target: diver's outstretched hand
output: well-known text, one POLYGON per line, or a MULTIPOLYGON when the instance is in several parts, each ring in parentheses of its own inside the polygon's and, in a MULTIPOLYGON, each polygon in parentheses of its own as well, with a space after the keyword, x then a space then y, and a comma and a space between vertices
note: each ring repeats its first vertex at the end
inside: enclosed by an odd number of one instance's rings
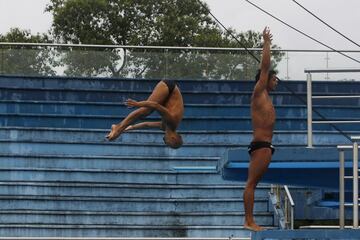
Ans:
POLYGON ((266 41, 271 42, 272 40, 272 33, 271 35, 270 30, 268 27, 264 27, 266 28, 263 30, 263 38, 266 43, 266 41))

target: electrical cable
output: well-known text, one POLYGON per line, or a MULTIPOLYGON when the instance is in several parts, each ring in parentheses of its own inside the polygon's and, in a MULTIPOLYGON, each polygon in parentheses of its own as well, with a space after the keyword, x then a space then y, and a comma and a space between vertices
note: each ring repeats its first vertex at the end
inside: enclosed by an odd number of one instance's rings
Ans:
POLYGON ((360 61, 352 57, 325 44, 318 40, 303 32, 292 26, 280 19, 271 14, 263 9, 257 5, 248 0, 244 0, 255 7, 261 11, 275 19, 280 22, 292 29, 299 33, 316 42, 332 50, 333 51, 338 53, 358 63, 360 63, 360 61))
POLYGON ((293 2, 302 8, 307 12, 324 24, 331 29, 349 41, 359 47, 360 47, 360 45, 354 41, 337 30, 321 19, 309 10, 295 0, 292 0, 293 2))

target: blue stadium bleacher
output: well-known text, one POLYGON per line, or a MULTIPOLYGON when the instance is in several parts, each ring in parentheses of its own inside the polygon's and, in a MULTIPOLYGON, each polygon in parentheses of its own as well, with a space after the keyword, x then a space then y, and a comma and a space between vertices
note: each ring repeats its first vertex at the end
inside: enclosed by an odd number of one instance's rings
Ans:
MULTIPOLYGON (((242 198, 244 183, 225 180, 219 174, 227 160, 247 161, 248 156, 244 149, 251 140, 251 123, 249 105, 253 83, 246 81, 204 81, 186 80, 178 81, 186 104, 185 116, 179 132, 184 136, 184 146, 176 151, 163 145, 161 132, 156 130, 141 130, 125 133, 115 142, 108 143, 104 138, 112 123, 119 122, 130 110, 121 104, 128 98, 146 99, 158 80, 98 78, 32 77, 0 76, 0 155, 1 163, 0 188, 1 236, 72 237, 80 236, 85 237, 212 237, 249 237, 249 232, 242 227, 244 217, 242 198)), ((306 145, 306 106, 280 85, 273 97, 277 115, 274 143, 280 153, 291 147, 298 147, 300 154, 306 145)), ((319 112, 331 119, 356 119, 359 115, 359 100, 347 99, 333 103, 322 100, 313 103, 319 112)), ((256 194, 255 217, 259 224, 273 228, 277 228, 273 213, 269 207, 268 198, 269 185, 261 184, 256 194)), ((332 147, 349 141, 327 125, 314 125, 314 142, 317 147, 332 147)), ((335 94, 354 94, 360 91, 354 82, 313 82, 314 93, 335 94)), ((305 100, 306 84, 301 81, 290 81, 289 86, 305 100)), ((358 133, 360 126, 347 125, 340 127, 350 134, 358 133)), ((333 156, 329 157, 311 160, 331 162, 335 167, 338 155, 333 156)), ((241 174, 230 180, 245 180, 245 175, 241 174)), ((160 118, 155 112, 149 118, 154 120, 160 118)), ((301 178, 294 177, 294 184, 301 182, 301 178)), ((294 158, 283 159, 290 165, 294 158)), ((327 183, 322 175, 319 182, 327 183)), ((274 163, 280 159, 274 155, 274 163)), ((301 161, 310 159, 307 155, 301 161)), ((314 119, 320 118, 314 113, 314 119)))

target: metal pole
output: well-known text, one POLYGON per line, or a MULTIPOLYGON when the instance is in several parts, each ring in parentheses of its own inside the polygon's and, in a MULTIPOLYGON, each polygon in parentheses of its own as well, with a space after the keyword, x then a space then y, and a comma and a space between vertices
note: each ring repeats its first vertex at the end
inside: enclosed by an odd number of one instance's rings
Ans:
POLYGON ((4 68, 5 70, 4 63, 4 53, 5 49, 1 46, 1 68, 0 73, 3 74, 4 74, 4 68))
POLYGON ((286 52, 286 59, 285 57, 287 65, 286 78, 285 79, 289 80, 290 79, 289 74, 289 59, 288 52, 286 52))
POLYGON ((307 73, 307 136, 308 148, 312 148, 313 146, 312 127, 312 80, 311 73, 307 73))
POLYGON ((294 206, 291 206, 291 230, 295 229, 294 228, 294 206))
POLYGON ((168 79, 168 50, 167 48, 164 50, 165 54, 165 77, 164 75, 163 79, 168 79))
POLYGON ((290 215, 290 225, 291 229, 294 229, 294 207, 295 205, 289 190, 287 186, 288 185, 284 185, 285 193, 287 197, 291 208, 289 209, 291 210, 290 215))
POLYGON ((344 203, 345 205, 344 190, 345 186, 344 165, 344 150, 341 149, 339 152, 339 221, 340 229, 344 229, 345 225, 345 208, 344 203))
POLYGON ((358 215, 358 143, 355 141, 353 144, 353 228, 356 229, 358 228, 358 220, 359 222, 358 215))
MULTIPOLYGON (((326 63, 326 69, 328 69, 329 58, 328 53, 327 51, 326 54, 326 59, 325 57, 326 63)), ((327 71, 325 78, 327 81, 329 78, 329 74, 327 71)))
POLYGON ((290 223, 289 217, 290 213, 289 208, 288 204, 289 206, 289 201, 285 193, 284 200, 284 211, 285 223, 286 229, 289 229, 290 225, 289 227, 290 223))

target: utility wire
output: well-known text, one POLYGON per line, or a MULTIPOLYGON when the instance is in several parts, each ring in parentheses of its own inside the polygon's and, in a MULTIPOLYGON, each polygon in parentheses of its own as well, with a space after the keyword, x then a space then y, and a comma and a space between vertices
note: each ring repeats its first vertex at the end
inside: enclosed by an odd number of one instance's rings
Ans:
POLYGON ((263 9, 257 5, 248 0, 244 0, 255 7, 261 11, 275 19, 280 22, 294 30, 299 33, 320 44, 332 50, 333 51, 338 53, 358 63, 360 63, 360 61, 348 55, 329 46, 314 38, 303 32, 292 26, 280 19, 271 14, 263 9))
MULTIPOLYGON (((208 12, 221 27, 223 27, 226 32, 231 35, 238 44, 243 48, 259 63, 260 63, 260 60, 243 44, 238 40, 236 36, 235 36, 218 20, 211 12, 201 0, 198 0, 199 4, 203 6, 202 7, 208 11, 208 12)), ((305 104, 306 106, 307 102, 290 88, 285 84, 283 86, 289 91, 304 104, 305 104)), ((352 141, 350 137, 340 129, 338 127, 331 123, 328 124, 331 126, 346 138, 350 141, 352 141)), ((322 120, 327 120, 325 116, 324 116, 315 109, 313 107, 312 111, 316 113, 322 120)), ((282 82, 284 81, 280 80, 277 76, 277 80, 280 82, 282 82)))
POLYGON ((309 10, 295 0, 292 0, 293 2, 302 8, 307 12, 324 24, 331 29, 349 41, 359 47, 360 47, 360 44, 359 44, 354 41, 337 30, 321 19, 309 10))
POLYGON ((201 0, 198 0, 198 1, 202 6, 212 17, 227 33, 239 43, 241 47, 245 49, 257 62, 260 62, 260 60, 245 46, 240 42, 234 34, 219 21, 211 12, 201 0))

